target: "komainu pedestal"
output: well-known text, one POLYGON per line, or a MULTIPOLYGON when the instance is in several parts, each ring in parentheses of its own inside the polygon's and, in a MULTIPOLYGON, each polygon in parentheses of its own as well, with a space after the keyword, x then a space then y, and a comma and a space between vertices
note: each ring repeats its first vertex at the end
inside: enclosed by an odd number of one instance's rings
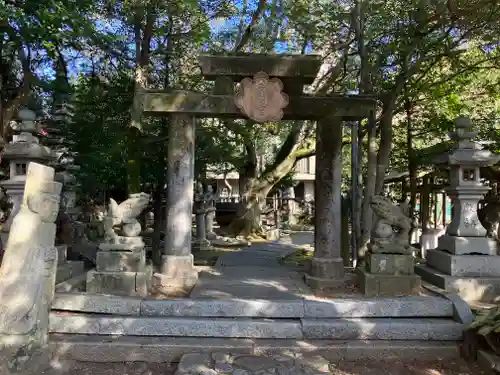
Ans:
POLYGON ((54 169, 37 163, 29 163, 23 199, 18 213, 13 220, 0 272, 0 375, 17 374, 40 374, 48 364, 49 360, 47 341, 50 308, 54 293, 58 253, 54 245, 56 230, 55 221, 58 213, 62 185, 54 180, 54 169))
POLYGON ((149 202, 149 195, 144 193, 130 194, 129 199, 119 205, 111 198, 107 215, 104 220, 105 232, 105 242, 99 245, 99 250, 96 257, 96 269, 88 272, 87 277, 87 292, 94 293, 134 296, 147 296, 152 274, 146 266, 145 245, 140 235, 141 226, 136 217, 145 209, 149 202))
POLYGON ((411 295, 418 293, 421 285, 420 277, 414 274, 414 260, 413 253, 415 249, 410 246, 408 234, 411 228, 411 221, 407 214, 407 207, 394 205, 389 199, 381 196, 373 196, 372 201, 372 208, 377 218, 373 229, 366 260, 365 269, 359 269, 360 284, 362 292, 367 296, 375 297, 411 295))

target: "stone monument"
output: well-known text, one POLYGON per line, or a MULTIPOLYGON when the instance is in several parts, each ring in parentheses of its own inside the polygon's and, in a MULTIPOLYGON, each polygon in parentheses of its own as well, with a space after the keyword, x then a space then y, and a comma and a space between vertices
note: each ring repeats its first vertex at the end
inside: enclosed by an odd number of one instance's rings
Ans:
POLYGON ((48 364, 47 339, 50 307, 54 292, 58 253, 54 245, 56 229, 55 221, 58 213, 62 184, 54 181, 55 169, 36 163, 29 163, 23 199, 18 213, 13 220, 0 272, 0 374, 12 374, 26 371, 30 374, 41 374, 44 365, 48 364))
POLYGON ((136 219, 147 206, 151 197, 145 193, 137 194, 131 194, 127 200, 118 205, 116 201, 111 199, 106 217, 104 218, 105 242, 100 244, 96 257, 96 269, 88 272, 87 277, 87 292, 96 293, 135 296, 147 296, 151 275, 146 266, 145 245, 141 236, 141 223, 136 219))
POLYGON ((196 237, 194 242, 193 240, 193 251, 199 251, 206 250, 210 248, 210 243, 206 237, 206 229, 207 197, 204 191, 202 183, 198 181, 196 189, 194 200, 194 207, 196 222, 196 237))
POLYGON ((359 269, 361 291, 367 296, 375 297, 409 295, 418 293, 421 285, 420 277, 414 274, 414 260, 413 253, 416 249, 409 245, 409 234, 412 222, 408 214, 407 205, 395 205, 387 198, 380 196, 373 196, 371 205, 376 217, 366 257, 365 269, 359 269))
POLYGON ((211 185, 208 185, 207 190, 206 197, 205 201, 206 201, 205 227, 206 233, 206 238, 209 240, 215 239, 218 237, 214 231, 214 224, 216 212, 215 202, 216 196, 211 185))
POLYGON ((12 122, 11 126, 16 133, 13 137, 12 141, 5 146, 4 151, 4 159, 9 161, 10 167, 10 177, 7 181, 2 181, 1 185, 5 188, 7 194, 12 202, 12 208, 9 217, 2 227, 2 232, 6 233, 9 232, 13 219, 19 211, 23 195, 26 178, 27 169, 30 162, 34 161, 46 164, 55 158, 50 148, 41 145, 37 136, 40 127, 36 121, 36 116, 35 112, 28 109, 21 109, 18 113, 19 122, 12 122))
POLYGON ((495 155, 487 150, 483 150, 479 144, 472 139, 478 134, 473 130, 470 119, 459 117, 456 121, 456 130, 449 135, 455 143, 454 149, 450 153, 440 156, 435 163, 448 166, 450 169, 448 194, 453 203, 452 220, 448 226, 445 234, 438 239, 438 248, 427 252, 426 258, 427 264, 416 266, 416 271, 423 279, 448 292, 457 293, 464 299, 469 301, 480 300, 484 301, 493 299, 500 294, 500 259, 497 255, 497 244, 495 240, 487 237, 487 230, 481 225, 478 215, 478 203, 490 189, 482 184, 480 177, 480 167, 497 163, 500 159, 500 155, 495 155))

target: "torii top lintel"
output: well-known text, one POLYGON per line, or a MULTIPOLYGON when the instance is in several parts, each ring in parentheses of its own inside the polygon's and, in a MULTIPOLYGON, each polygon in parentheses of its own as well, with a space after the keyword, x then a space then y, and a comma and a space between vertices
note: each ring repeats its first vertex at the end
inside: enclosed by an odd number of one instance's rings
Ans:
POLYGON ((167 113, 183 113, 198 117, 237 118, 250 118, 258 122, 285 120, 316 120, 330 116, 339 117, 346 121, 366 118, 375 110, 376 102, 373 97, 364 95, 349 95, 339 94, 324 96, 311 95, 303 92, 303 86, 314 82, 323 61, 319 55, 296 55, 236 54, 234 55, 201 55, 199 58, 202 74, 205 79, 216 81, 212 93, 168 90, 142 90, 134 97, 146 115, 159 115, 167 113), (239 83, 236 93, 234 83, 239 83))
POLYGON ((237 54, 235 55, 199 55, 199 63, 203 77, 208 80, 214 80, 218 77, 224 76, 229 77, 235 82, 241 81, 244 77, 252 77, 259 72, 265 72, 270 78, 291 79, 301 81, 302 84, 311 84, 316 77, 321 66, 321 56, 317 55, 281 54, 277 55, 267 54, 237 54))

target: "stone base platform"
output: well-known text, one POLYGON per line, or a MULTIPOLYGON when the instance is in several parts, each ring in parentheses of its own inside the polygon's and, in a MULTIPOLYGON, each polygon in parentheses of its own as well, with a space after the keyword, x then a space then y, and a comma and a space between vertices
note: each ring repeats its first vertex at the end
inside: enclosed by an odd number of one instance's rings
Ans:
POLYGON ((278 229, 271 229, 265 233, 265 236, 266 240, 271 241, 278 241, 280 238, 280 230, 278 229))
POLYGON ((456 293, 463 299, 468 302, 496 302, 500 297, 500 277, 451 276, 427 265, 416 265, 415 272, 421 276, 422 280, 442 289, 448 293, 456 293))
POLYGON ((454 255, 442 250, 429 250, 427 253, 427 266, 449 275, 454 276, 479 277, 500 277, 500 256, 494 255, 454 255))
POLYGON ((211 242, 207 240, 200 240, 202 241, 194 240, 196 241, 192 241, 191 245, 192 253, 195 253, 201 251, 207 251, 212 249, 211 242))
POLYGON ((364 269, 358 269, 359 284, 362 293, 368 297, 386 297, 395 296, 416 295, 420 292, 421 282, 420 276, 414 274, 408 275, 373 274, 364 269))
POLYGON ((497 255, 497 244, 495 240, 485 237, 461 237, 446 235, 444 235, 438 238, 438 248, 448 251, 450 253, 457 255, 475 254, 490 255, 497 255))
POLYGON ((146 266, 146 253, 144 248, 141 248, 135 251, 98 251, 96 255, 96 270, 106 272, 143 272, 146 266))
POLYGON ((96 269, 87 272, 86 287, 87 292, 92 293, 112 294, 126 296, 135 296, 146 297, 151 288, 152 270, 152 266, 146 264, 146 255, 144 243, 141 237, 119 237, 119 243, 100 243, 99 250, 96 255, 96 269))
POLYGON ((166 255, 162 255, 162 262, 160 272, 153 273, 152 285, 155 291, 161 294, 168 295, 182 295, 189 292, 197 284, 198 278, 198 273, 194 266, 194 258, 192 254, 184 256, 166 255))
POLYGON ((87 292, 91 293, 108 294, 127 296, 136 296, 145 297, 148 293, 148 287, 151 283, 152 272, 146 269, 145 272, 113 272, 92 270, 87 273, 86 288, 87 292))
POLYGON ((462 338, 463 330, 463 325, 450 319, 436 318, 359 318, 325 319, 304 318, 300 319, 240 318, 161 317, 113 316, 100 316, 85 314, 77 314, 52 312, 50 316, 49 333, 95 335, 105 336, 114 335, 143 336, 235 338, 268 339, 327 339, 350 340, 406 340, 457 341, 462 338))
POLYGON ((181 299, 157 300, 148 298, 141 298, 83 293, 56 293, 52 306, 52 310, 99 314, 110 314, 122 316, 165 317, 194 317, 215 318, 230 317, 247 318, 288 318, 292 319, 309 318, 333 319, 350 318, 409 318, 416 317, 427 318, 438 317, 453 318, 454 304, 448 299, 437 296, 414 296, 395 298, 379 298, 373 299, 361 297, 355 298, 322 299, 318 298, 288 300, 244 299, 240 298, 228 299, 181 299))
POLYGON ((457 343, 451 342, 419 341, 421 342, 380 340, 376 341, 314 340, 273 340, 251 339, 189 338, 167 338, 122 336, 103 340, 103 336, 94 337, 90 336, 59 334, 52 334, 49 338, 49 345, 53 353, 54 360, 69 360, 83 362, 92 362, 111 363, 132 361, 137 362, 164 363, 178 363, 185 353, 194 353, 229 352, 235 354, 269 354, 294 353, 306 355, 320 355, 331 361, 376 360, 382 358, 386 360, 451 360, 459 358, 459 349, 457 343))

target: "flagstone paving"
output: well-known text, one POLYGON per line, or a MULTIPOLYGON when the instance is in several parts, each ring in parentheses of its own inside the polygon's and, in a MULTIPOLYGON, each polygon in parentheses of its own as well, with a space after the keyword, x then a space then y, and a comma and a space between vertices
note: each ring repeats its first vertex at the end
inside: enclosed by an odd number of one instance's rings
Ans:
POLYGON ((290 253, 296 251, 295 247, 285 245, 279 242, 274 243, 256 243, 237 252, 229 252, 219 257, 213 270, 208 270, 200 273, 198 282, 191 292, 190 298, 214 298, 221 299, 232 298, 255 299, 288 300, 301 298, 312 293, 305 284, 302 275, 289 267, 280 264, 280 259, 290 253))
POLYGON ((263 375, 267 374, 278 375, 312 375, 316 374, 347 375, 487 375, 474 364, 469 364, 462 360, 425 362, 415 361, 400 361, 392 359, 375 361, 371 360, 355 361, 341 361, 328 363, 328 372, 325 372, 327 362, 319 357, 286 359, 286 355, 264 356, 252 356, 232 357, 228 354, 220 353, 214 353, 210 358, 210 364, 213 368, 208 367, 204 368, 206 362, 197 364, 197 360, 208 361, 205 357, 196 354, 192 354, 177 366, 164 363, 129 362, 121 363, 95 363, 91 362, 79 363, 65 363, 59 364, 52 369, 42 373, 39 375, 177 375, 186 374, 179 371, 191 368, 195 371, 187 374, 204 375, 263 375))
POLYGON ((297 356, 292 353, 270 356, 260 355, 232 355, 228 353, 220 353, 204 354, 193 353, 184 355, 178 365, 176 375, 217 375, 221 374, 244 375, 301 375, 330 374, 330 363, 322 357, 318 356, 306 358, 302 356, 297 356))

